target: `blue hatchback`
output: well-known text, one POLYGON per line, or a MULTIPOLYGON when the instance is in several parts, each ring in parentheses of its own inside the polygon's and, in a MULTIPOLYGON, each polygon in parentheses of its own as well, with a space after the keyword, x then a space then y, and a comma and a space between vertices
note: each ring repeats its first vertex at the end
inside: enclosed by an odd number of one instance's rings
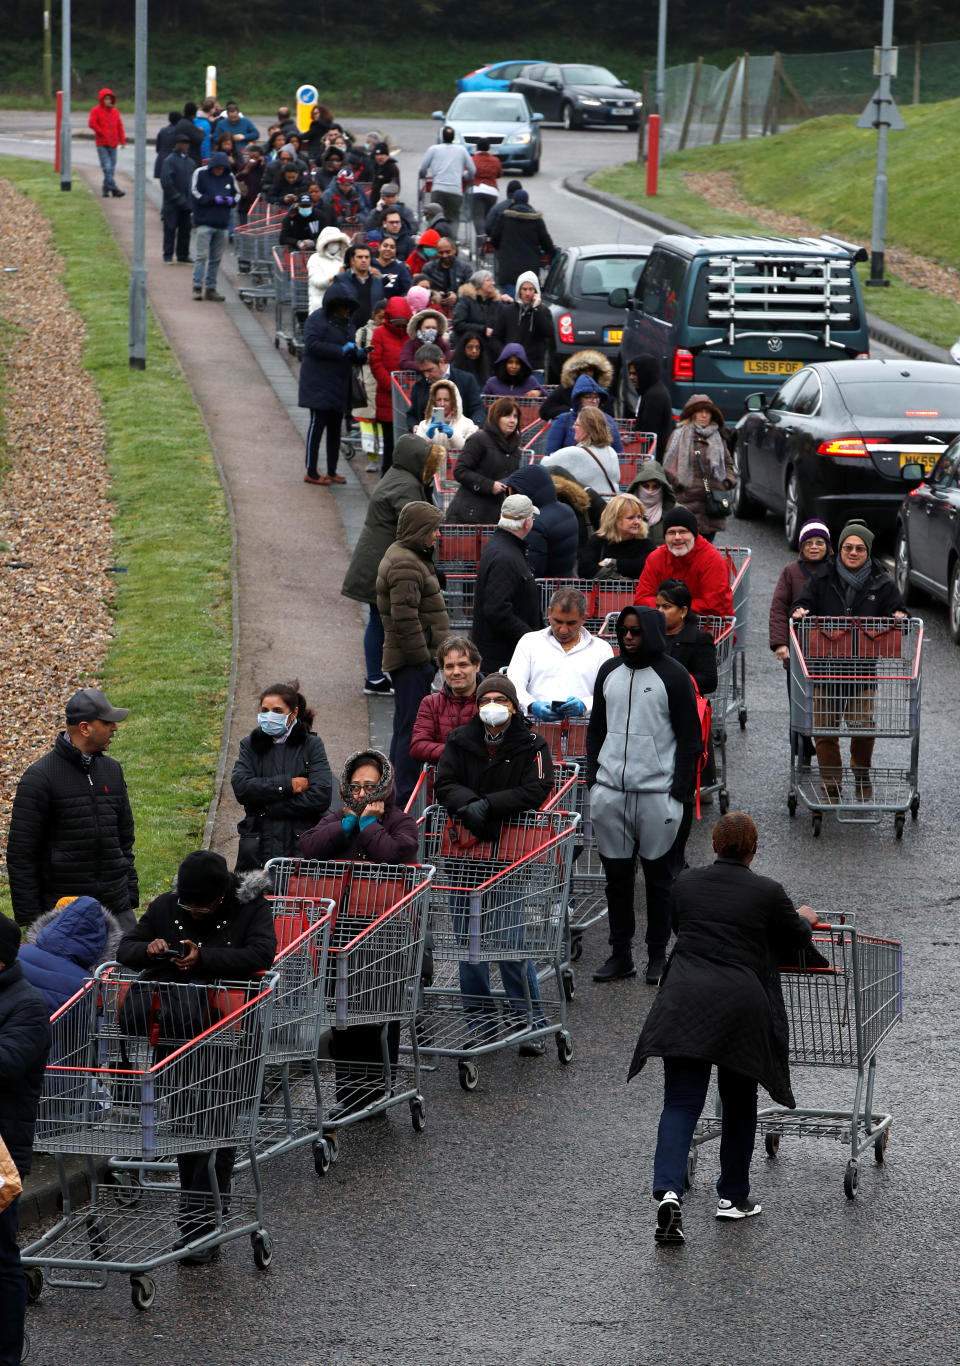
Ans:
POLYGON ((521 70, 535 59, 528 59, 499 62, 485 65, 463 77, 456 79, 457 92, 486 91, 504 91, 509 89, 511 80, 519 76, 521 70))

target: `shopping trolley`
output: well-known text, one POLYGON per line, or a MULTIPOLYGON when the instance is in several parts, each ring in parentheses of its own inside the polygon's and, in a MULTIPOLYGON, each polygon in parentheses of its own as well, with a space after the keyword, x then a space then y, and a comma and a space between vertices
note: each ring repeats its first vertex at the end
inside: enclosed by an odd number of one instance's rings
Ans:
POLYGON ((430 1056, 457 1058, 460 1083, 467 1092, 477 1087, 479 1057, 534 1038, 555 1037, 560 1062, 569 1063, 574 1049, 566 1025, 566 1002, 561 983, 561 952, 570 880, 571 855, 580 820, 561 811, 526 812, 504 823, 496 840, 478 841, 441 807, 434 804, 426 813, 425 850, 436 871, 430 891, 430 924, 434 939, 434 980, 424 991, 424 1008, 416 1024, 422 1048, 430 1056), (488 968, 491 963, 516 966, 513 1000, 504 989, 487 995, 461 993, 470 969, 488 968), (538 983, 529 960, 548 961, 553 971, 538 983))
POLYGON ((238 295, 248 308, 264 311, 275 296, 275 285, 273 273, 273 251, 279 241, 280 219, 269 214, 255 222, 249 221, 235 230, 235 248, 237 252, 238 270, 247 277, 237 285, 238 295))
POLYGON ((446 572, 466 573, 475 571, 484 547, 496 529, 496 524, 444 523, 439 527, 439 534, 434 553, 436 562, 446 572))
MULTIPOLYGON (((540 417, 540 408, 550 390, 555 387, 543 384, 541 388, 541 393, 536 396, 524 395, 511 395, 512 399, 520 409, 520 419, 519 428, 521 444, 525 463, 532 461, 532 452, 540 438, 545 436, 550 424, 540 417)), ((497 395, 482 395, 482 401, 487 412, 497 399, 497 395)))
POLYGON ((746 696, 746 656, 750 574, 752 552, 749 547, 715 546, 728 562, 734 613, 736 620, 734 647, 734 665, 730 692, 727 704, 727 712, 737 710, 740 729, 745 729, 748 718, 746 696))
POLYGON ((619 457, 620 463, 620 484, 625 490, 636 478, 642 465, 647 461, 656 458, 656 433, 637 430, 636 419, 615 419, 621 438, 623 450, 619 457))
POLYGON ((320 997, 320 1055, 316 1069, 300 1081, 295 1101, 309 1107, 315 1097, 321 1112, 322 1140, 314 1144, 314 1157, 317 1174, 324 1174, 339 1155, 339 1130, 404 1102, 409 1104, 413 1128, 419 1132, 425 1127, 425 1105, 420 1089, 420 1059, 414 1027, 423 958, 427 895, 434 869, 425 865, 397 865, 335 860, 277 859, 266 865, 274 878, 275 894, 288 906, 329 898, 334 904, 325 980, 320 997), (362 1045, 346 1032, 367 1026, 362 1045), (400 1040, 408 1042, 401 1062, 397 1055, 400 1040), (366 1047, 371 1056, 357 1056, 357 1047, 366 1047))
POLYGON ((715 781, 701 784, 700 797, 716 794, 720 814, 726 814, 729 808, 729 793, 727 783, 727 715, 731 709, 730 700, 735 685, 736 651, 736 618, 716 615, 697 614, 697 627, 712 634, 716 650, 717 688, 708 697, 711 707, 711 740, 716 768, 715 781))
MULTIPOLYGON (((792 745, 798 736, 836 740, 838 767, 813 770, 792 753, 788 809, 793 817, 800 802, 811 811, 814 836, 820 835, 824 810, 833 813, 841 823, 878 823, 884 814, 894 814, 896 838, 901 839, 908 810, 915 821, 919 808, 918 772, 923 624, 919 618, 807 617, 790 622, 790 720, 792 745), (909 741, 907 765, 874 764, 871 744, 867 763, 843 764, 838 747, 842 738, 851 740, 851 756, 859 741, 909 741)), ((885 746, 891 759, 900 747, 885 746)))
MULTIPOLYGON (((801 955, 800 966, 780 968, 780 981, 790 1033, 789 1058, 792 1065, 857 1070, 853 1105, 848 1109, 787 1108, 773 1105, 758 1110, 758 1123, 768 1157, 777 1157, 782 1137, 829 1137, 849 1145, 850 1154, 844 1172, 844 1192, 852 1200, 859 1189, 859 1158, 872 1145, 876 1163, 884 1162, 892 1115, 873 1111, 876 1057, 880 1044, 902 1019, 902 943, 859 932, 850 915, 824 915, 813 931, 813 946, 826 962, 824 966, 806 966, 801 955)), ((698 1145, 720 1135, 719 1116, 700 1120, 695 1133, 687 1173, 693 1177, 698 1145)))
POLYGON ((408 416, 411 404, 411 395, 413 388, 420 376, 417 370, 399 370, 391 372, 391 390, 394 433, 397 438, 408 431, 408 416))
POLYGON ((273 266, 275 297, 275 345, 278 349, 284 342, 290 354, 301 358, 303 351, 303 333, 309 310, 309 299, 308 254, 277 247, 273 250, 273 266))
POLYGON ((107 964, 51 1018, 52 1043, 39 1104, 36 1135, 37 1146, 56 1155, 63 1214, 54 1226, 22 1251, 32 1300, 37 1298, 44 1283, 79 1288, 102 1288, 111 1272, 129 1273, 133 1305, 146 1310, 155 1299, 155 1283, 147 1272, 181 1257, 248 1234, 257 1266, 264 1269, 272 1259, 272 1243, 263 1222, 263 1202, 256 1150, 258 1115, 277 975, 271 972, 252 982, 205 984, 140 980, 115 964, 107 964), (255 1193, 219 1193, 213 1167, 217 1148, 246 1146, 255 1193), (178 1182, 161 1179, 176 1155, 209 1152, 210 1192, 182 1193, 178 1182), (90 1203, 74 1209, 63 1159, 66 1154, 86 1155, 90 1203), (97 1159, 112 1158, 113 1180, 106 1184, 98 1179, 97 1159), (194 1236, 179 1234, 182 1219, 194 1225, 194 1236), (124 1170, 137 1174, 135 1183, 116 1179, 124 1170))

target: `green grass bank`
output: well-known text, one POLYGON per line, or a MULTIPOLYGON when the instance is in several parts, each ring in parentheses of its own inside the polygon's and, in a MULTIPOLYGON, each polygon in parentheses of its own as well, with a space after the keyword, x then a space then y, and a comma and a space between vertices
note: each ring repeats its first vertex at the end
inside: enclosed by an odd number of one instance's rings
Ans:
POLYGON ((49 165, 0 157, 0 174, 31 198, 54 225, 54 243, 64 260, 64 283, 72 305, 83 315, 88 334, 83 361, 99 389, 106 428, 115 564, 114 633, 100 677, 111 700, 132 710, 110 749, 124 767, 136 823, 136 856, 143 905, 166 885, 184 854, 199 845, 214 782, 223 725, 232 640, 229 521, 206 430, 183 374, 152 313, 148 313, 147 369, 131 370, 128 363, 128 268, 96 201, 81 180, 75 178, 71 194, 64 195, 49 165))
MULTIPOLYGON (((756 220, 716 208, 691 190, 683 178, 688 174, 731 174, 745 200, 762 209, 799 216, 827 231, 869 246, 877 143, 876 134, 856 130, 853 119, 837 116, 809 121, 775 137, 690 150, 664 158, 658 196, 649 199, 645 192, 645 168, 633 163, 600 171, 590 177, 592 185, 707 232, 766 230, 756 220)), ((950 269, 960 270, 960 241, 955 228, 960 202, 953 157, 960 100, 902 109, 907 130, 888 135, 888 248, 900 247, 931 259, 950 269)), ((870 311, 944 347, 960 337, 960 278, 953 298, 940 297, 895 277, 890 288, 866 291, 870 311)))

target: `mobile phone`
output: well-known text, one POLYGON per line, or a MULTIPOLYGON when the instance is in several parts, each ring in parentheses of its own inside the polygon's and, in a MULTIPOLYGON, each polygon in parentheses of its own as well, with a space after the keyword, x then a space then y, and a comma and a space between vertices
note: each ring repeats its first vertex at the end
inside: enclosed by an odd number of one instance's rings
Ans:
POLYGON ((553 710, 558 712, 562 710, 566 704, 566 699, 562 700, 553 700, 550 705, 553 710))
POLYGON ((170 947, 163 951, 160 957, 167 959, 176 959, 186 957, 189 952, 188 946, 181 940, 179 946, 170 947))

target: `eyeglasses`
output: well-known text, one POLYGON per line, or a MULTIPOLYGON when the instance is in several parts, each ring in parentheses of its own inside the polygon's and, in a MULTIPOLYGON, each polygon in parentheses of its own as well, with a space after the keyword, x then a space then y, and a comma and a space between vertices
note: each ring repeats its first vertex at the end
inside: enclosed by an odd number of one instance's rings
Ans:
POLYGON ((861 545, 853 545, 849 543, 845 543, 843 547, 843 551, 848 554, 863 555, 867 553, 866 547, 861 545))
POLYGON ((224 895, 221 895, 211 906, 191 905, 178 900, 176 904, 179 909, 195 916, 201 916, 215 913, 220 907, 224 900, 224 895))
POLYGON ((348 787, 352 793, 360 793, 370 795, 375 791, 379 784, 375 782, 367 782, 363 783, 351 782, 348 787))
POLYGON ((638 626, 634 627, 624 626, 623 631, 624 636, 642 636, 643 632, 642 627, 638 626))

